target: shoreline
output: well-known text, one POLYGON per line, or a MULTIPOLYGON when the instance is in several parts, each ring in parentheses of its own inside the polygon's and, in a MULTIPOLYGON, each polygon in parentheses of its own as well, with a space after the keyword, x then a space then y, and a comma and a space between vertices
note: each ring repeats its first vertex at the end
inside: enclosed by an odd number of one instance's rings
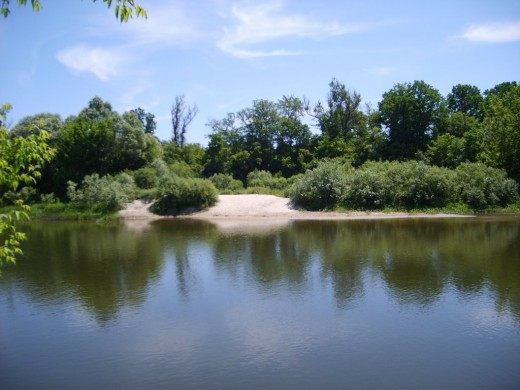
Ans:
POLYGON ((279 220, 373 220, 396 219, 431 219, 454 218, 476 218, 475 214, 461 214, 441 212, 435 213, 422 212, 378 211, 348 211, 344 212, 334 211, 313 211, 299 210, 293 207, 289 199, 271 195, 249 194, 239 195, 220 195, 217 204, 208 209, 188 214, 182 214, 175 216, 161 216, 148 211, 151 203, 138 200, 131 203, 117 214, 124 220, 191 219, 212 221, 235 220, 239 221, 254 220, 258 221, 279 220))

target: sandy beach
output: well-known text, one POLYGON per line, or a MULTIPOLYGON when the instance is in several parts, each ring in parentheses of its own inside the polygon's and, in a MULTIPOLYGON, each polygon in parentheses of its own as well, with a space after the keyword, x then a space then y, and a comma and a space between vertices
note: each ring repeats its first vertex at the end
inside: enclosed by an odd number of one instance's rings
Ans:
MULTIPOLYGON (((238 195, 220 195, 216 205, 206 210, 176 217, 177 218, 187 218, 211 220, 252 219, 282 219, 293 220, 297 219, 304 220, 345 220, 378 219, 421 218, 450 218, 473 217, 469 215, 451 214, 441 213, 437 214, 397 212, 366 212, 362 211, 342 212, 319 212, 299 210, 293 206, 289 198, 258 194, 240 194, 238 195)), ((118 214, 125 219, 134 220, 151 220, 172 217, 163 217, 152 213, 149 209, 151 203, 136 199, 118 214)))

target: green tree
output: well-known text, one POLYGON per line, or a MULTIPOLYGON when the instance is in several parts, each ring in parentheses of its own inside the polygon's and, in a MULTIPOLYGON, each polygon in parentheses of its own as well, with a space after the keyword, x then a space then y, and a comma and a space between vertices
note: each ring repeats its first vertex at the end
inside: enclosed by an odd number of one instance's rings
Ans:
POLYGON ((25 137, 32 134, 38 134, 44 131, 48 132, 53 140, 63 126, 63 122, 61 118, 58 114, 44 113, 34 115, 28 116, 21 119, 10 131, 10 137, 16 137, 18 136, 25 137))
POLYGON ((108 101, 104 101, 101 97, 96 96, 89 101, 87 106, 78 114, 78 117, 91 121, 112 120, 116 120, 118 115, 112 108, 112 105, 108 101))
POLYGON ((326 109, 320 102, 315 106, 312 114, 317 120, 322 133, 327 135, 332 139, 340 137, 348 140, 353 134, 355 130, 363 127, 365 120, 364 113, 360 110, 361 96, 355 91, 349 91, 344 84, 334 78, 329 84, 330 90, 328 96, 326 109))
POLYGON ((209 142, 204 156, 203 165, 204 166, 203 171, 204 176, 209 177, 219 173, 226 173, 230 172, 230 159, 232 154, 230 146, 226 142, 224 136, 221 132, 215 132, 209 135, 209 142))
POLYGON ((488 90, 487 89, 484 93, 486 100, 489 100, 492 96, 501 95, 502 95, 509 92, 518 86, 518 84, 515 80, 511 82, 503 82, 496 85, 492 88, 488 90))
MULTIPOLYGON (((0 188, 7 188, 15 192, 22 185, 34 184, 40 173, 43 164, 51 158, 54 152, 48 145, 49 135, 46 131, 24 137, 10 137, 7 129, 0 124, 0 188)), ((28 218, 29 207, 18 201, 16 210, 0 214, 0 266, 9 263, 14 263, 16 255, 21 253, 20 244, 25 238, 24 234, 16 230, 15 223, 22 218, 28 218)), ((10 108, 10 105, 3 105, 0 109, 0 120, 4 123, 6 115, 10 108)))
POLYGON ((461 113, 465 115, 482 119, 484 100, 479 88, 475 86, 466 84, 458 84, 453 87, 447 98, 447 105, 450 110, 455 113, 461 113))
POLYGON ((144 166, 146 162, 145 149, 145 134, 140 121, 136 114, 132 112, 125 112, 115 123, 114 134, 115 140, 112 160, 113 164, 111 168, 115 173, 126 169, 134 170, 144 166))
POLYGON ((484 129, 483 145, 480 157, 486 163, 494 167, 505 169, 509 176, 520 183, 520 85, 515 84, 506 91, 501 93, 494 93, 490 94, 486 107, 483 125, 484 129))
POLYGON ((230 173, 235 177, 244 180, 249 172, 255 170, 263 170, 288 176, 304 171, 312 159, 311 149, 313 137, 308 125, 301 121, 306 112, 305 104, 303 100, 293 96, 285 96, 278 101, 260 100, 253 101, 252 106, 233 114, 231 113, 221 120, 211 121, 209 125, 213 131, 204 161, 204 173, 209 176, 218 173, 230 173))
POLYGON ((137 115, 137 116, 142 125, 144 132, 148 134, 154 134, 156 127, 155 115, 146 111, 140 107, 130 111, 134 113, 137 115))
POLYGON ((55 158, 52 163, 52 185, 56 192, 62 196, 65 192, 67 181, 81 182, 84 176, 95 173, 102 175, 110 174, 112 170, 114 143, 113 121, 109 119, 94 121, 79 116, 67 122, 57 138, 57 153, 55 158))
POLYGON ((382 124, 386 127, 388 134, 387 156, 392 159, 412 159, 418 151, 424 150, 434 135, 445 114, 444 100, 438 91, 423 81, 415 81, 411 83, 398 84, 384 94, 379 106, 382 124))
POLYGON ((144 132, 141 122, 135 113, 127 112, 120 116, 117 112, 113 111, 110 104, 97 97, 90 101, 86 108, 81 111, 78 116, 69 118, 65 123, 62 130, 58 133, 56 144, 58 152, 49 169, 51 178, 44 177, 46 181, 50 179, 54 192, 64 196, 67 181, 81 182, 84 176, 96 173, 103 175, 117 173, 126 169, 138 169, 161 155, 160 147, 154 137, 144 132))
POLYGON ((455 136, 451 134, 443 134, 434 139, 429 145, 427 149, 422 156, 429 164, 435 165, 443 167, 454 168, 466 160, 465 156, 466 154, 466 143, 464 138, 455 136))
POLYGON ((454 112, 449 115, 443 122, 443 132, 451 134, 459 137, 463 137, 467 132, 473 131, 477 128, 481 126, 480 120, 473 116, 470 116, 461 112, 454 112))
POLYGON ((292 96, 285 96, 277 102, 278 120, 278 127, 276 130, 274 140, 275 148, 275 153, 272 170, 281 172, 285 176, 291 176, 299 172, 303 172, 312 158, 310 150, 312 139, 312 134, 308 125, 302 122, 302 118, 305 113, 305 105, 302 99, 292 96))
MULTIPOLYGON (((141 17, 146 18, 147 16, 146 10, 135 1, 133 0, 103 0, 104 3, 110 8, 114 2, 115 6, 114 9, 116 18, 117 18, 122 22, 126 22, 135 15, 137 17, 141 17)), ((5 18, 11 13, 10 0, 1 0, 0 12, 5 18)), ((40 11, 42 8, 42 0, 30 0, 32 8, 36 11, 40 11)), ((21 6, 25 6, 28 2, 27 0, 16 0, 16 3, 21 6)), ((95 2, 98 0, 93 0, 91 1, 95 2)))

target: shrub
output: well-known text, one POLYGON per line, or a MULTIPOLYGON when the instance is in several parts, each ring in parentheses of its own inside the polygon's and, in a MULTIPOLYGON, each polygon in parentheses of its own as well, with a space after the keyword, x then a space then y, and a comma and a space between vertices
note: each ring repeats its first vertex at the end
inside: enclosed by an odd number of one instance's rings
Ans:
POLYGON ((339 164, 334 162, 324 161, 319 164, 315 169, 307 171, 300 179, 295 182, 290 191, 290 198, 295 204, 310 210, 318 210, 333 207, 337 205, 345 193, 347 184, 345 169, 339 164))
POLYGON ((190 165, 183 161, 176 161, 168 165, 169 169, 170 172, 180 177, 189 178, 193 178, 197 176, 197 175, 193 169, 190 165))
POLYGON ((55 195, 55 194, 51 192, 52 193, 42 194, 40 195, 40 199, 41 203, 48 204, 53 204, 58 203, 59 200, 58 199, 55 195))
POLYGON ((453 184, 451 171, 444 168, 430 166, 422 162, 412 161, 398 162, 388 163, 388 170, 384 173, 388 181, 388 188, 390 189, 391 205, 400 208, 404 208, 408 209, 426 207, 440 207, 449 203, 453 193, 453 184))
POLYGON ((247 175, 246 183, 248 187, 263 187, 272 189, 277 190, 284 190, 288 185, 287 179, 283 177, 279 177, 273 176, 270 172, 262 170, 254 170, 247 175))
POLYGON ((504 206, 518 199, 518 187, 515 181, 507 178, 505 172, 501 170, 489 167, 481 163, 463 163, 455 169, 455 189, 457 198, 476 210, 494 206, 504 206))
POLYGON ((196 179, 182 178, 174 176, 169 179, 162 182, 159 191, 159 198, 153 205, 152 210, 157 213, 163 215, 175 215, 188 210, 196 210, 206 208, 216 203, 218 193, 211 181, 202 179, 196 179))
POLYGON ((152 167, 143 167, 133 172, 134 181, 138 188, 143 189, 150 189, 156 187, 158 182, 158 176, 156 170, 152 167))
POLYGON ((19 201, 29 204, 38 201, 38 194, 37 190, 33 187, 24 186, 17 191, 6 191, 2 195, 0 191, 0 205, 6 206, 15 204, 19 201))
POLYGON ((355 209, 379 209, 383 208, 389 204, 390 196, 387 183, 384 176, 378 171, 371 169, 358 169, 352 171, 347 178, 347 184, 344 196, 342 198, 342 204, 348 208, 355 209))
POLYGON ((114 211, 122 208, 127 203, 133 199, 135 187, 132 177, 127 174, 120 174, 115 178, 109 175, 101 177, 97 174, 93 174, 88 176, 85 176, 80 186, 70 180, 68 183, 67 196, 76 207, 83 209, 89 209, 95 211, 114 211))
POLYGON ((349 206, 368 209, 373 208, 393 207, 410 209, 415 208, 444 206, 450 202, 453 192, 453 173, 448 169, 430 166, 422 162, 412 161, 405 162, 370 162, 363 165, 359 170, 352 172, 348 180, 349 184, 345 196, 345 203, 349 206))
POLYGON ((234 179, 232 175, 220 173, 212 175, 209 179, 219 191, 227 191, 232 192, 244 189, 243 188, 243 184, 240 180, 234 179))
POLYGON ((167 164, 161 159, 158 158, 153 161, 151 165, 155 170, 158 178, 160 178, 169 177, 171 173, 169 168, 167 164))

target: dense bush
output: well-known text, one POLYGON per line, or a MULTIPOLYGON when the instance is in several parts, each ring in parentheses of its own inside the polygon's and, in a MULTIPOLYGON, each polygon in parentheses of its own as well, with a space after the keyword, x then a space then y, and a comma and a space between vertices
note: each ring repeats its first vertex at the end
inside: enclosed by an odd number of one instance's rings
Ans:
POLYGON ((450 170, 437 167, 429 166, 424 163, 415 161, 408 161, 406 162, 397 162, 371 163, 378 169, 377 164, 381 168, 380 173, 387 181, 387 187, 390 195, 389 206, 410 209, 424 207, 439 207, 448 204, 453 191, 452 182, 452 175, 450 170))
POLYGON ((16 191, 11 191, 2 192, 0 189, 0 206, 4 206, 13 205, 17 203, 15 202, 21 201, 24 203, 29 204, 34 202, 38 200, 38 193, 36 189, 32 187, 24 186, 20 190, 16 191))
POLYGON ((114 211, 120 209, 127 203, 132 200, 135 192, 135 185, 132 177, 124 173, 114 177, 108 175, 101 177, 97 174, 85 176, 80 186, 70 180, 68 183, 67 196, 74 205, 82 209, 90 209, 96 211, 114 211))
POLYGON ((217 199, 218 194, 217 190, 210 180, 200 179, 181 178, 177 176, 174 176, 161 182, 159 190, 159 199, 153 204, 153 211, 162 215, 175 215, 185 211, 203 209, 215 204, 217 199))
POLYGON ((385 177, 375 170, 371 169, 358 169, 352 171, 347 178, 347 184, 344 195, 342 197, 342 205, 348 208, 355 209, 363 209, 370 210, 383 208, 389 204, 390 198, 388 183, 385 177))
POLYGON ((345 193, 347 185, 346 173, 344 167, 336 162, 324 161, 319 164, 315 169, 307 171, 300 179, 295 182, 290 191, 290 198, 296 204, 310 210, 319 210, 336 206, 340 201, 345 193))
POLYGON ((215 174, 208 179, 214 184, 214 185, 218 190, 226 192, 232 192, 244 189, 243 188, 243 183, 239 180, 233 178, 232 175, 219 173, 220 174, 215 174))
POLYGON ((386 207, 392 207, 410 209, 424 207, 440 207, 446 205, 450 202, 453 191, 452 172, 447 169, 431 166, 415 161, 406 162, 371 162, 364 165, 358 170, 351 171, 347 178, 347 188, 343 198, 343 205, 349 208, 358 209, 378 209, 386 207))
POLYGON ((195 178, 197 175, 194 169, 190 165, 185 162, 181 161, 175 161, 172 163, 168 164, 169 170, 172 173, 180 177, 189 178, 195 178))
POLYGON ((153 167, 154 168, 158 178, 162 178, 169 177, 171 174, 170 170, 168 166, 162 159, 158 158, 151 163, 151 167, 153 167))
POLYGON ((343 168, 337 165, 329 163, 306 173, 293 187, 291 197, 295 203, 311 210, 320 209, 341 205, 350 209, 380 209, 388 207, 402 209, 410 209, 444 207, 451 203, 463 203, 474 209, 481 209, 497 206, 504 206, 518 199, 518 185, 512 180, 507 178, 504 172, 478 163, 463 163, 455 171, 415 161, 406 162, 369 162, 356 170, 343 168))
POLYGON ((262 170, 254 170, 248 174, 246 182, 248 187, 262 187, 271 189, 276 190, 284 190, 288 185, 287 179, 282 177, 273 176, 270 172, 262 170))
POLYGON ((505 172, 501 170, 489 167, 480 163, 462 163, 455 171, 455 192, 458 199, 475 209, 482 209, 495 206, 503 206, 518 199, 518 187, 516 182, 507 178, 505 172))
POLYGON ((152 167, 143 167, 133 172, 134 181, 138 188, 143 189, 150 189, 156 187, 158 180, 158 176, 156 170, 152 167))
POLYGON ((59 200, 55 195, 54 193, 48 193, 46 194, 41 194, 40 199, 41 203, 46 204, 51 204, 58 203, 59 201, 59 200))

